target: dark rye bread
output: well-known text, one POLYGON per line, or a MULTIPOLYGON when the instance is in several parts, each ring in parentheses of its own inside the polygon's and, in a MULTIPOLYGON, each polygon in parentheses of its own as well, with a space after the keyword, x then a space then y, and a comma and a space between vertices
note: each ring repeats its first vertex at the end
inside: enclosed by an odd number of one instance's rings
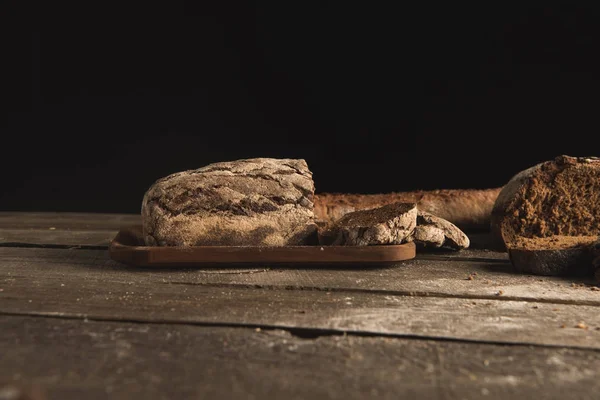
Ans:
POLYGON ((218 245, 241 246, 278 246, 314 244, 317 239, 313 206, 314 182, 305 160, 257 158, 212 164, 198 169, 176 173, 156 181, 145 194, 142 206, 143 232, 146 244, 150 246, 199 246, 218 245))
POLYGON ((508 249, 509 257, 513 265, 518 272, 540 275, 560 275, 589 276, 595 271, 594 258, 598 256, 598 248, 600 242, 597 236, 562 236, 558 235, 540 238, 517 238, 508 249))
POLYGON ((491 229, 497 243, 502 243, 509 253, 512 262, 517 270, 534 274, 553 275, 584 274, 591 272, 591 252, 600 234, 600 160, 595 157, 572 157, 563 155, 523 171, 512 178, 500 193, 492 211, 491 229))
POLYGON ((531 238, 535 237, 564 236, 598 236, 600 232, 600 159, 593 157, 578 157, 560 156, 553 160, 542 163, 521 172, 512 178, 499 194, 492 211, 491 224, 492 234, 509 246, 517 237, 531 238))
POLYGON ((401 244, 411 241, 413 232, 416 226, 417 210, 415 203, 394 203, 375 209, 363 210, 349 213, 329 225, 319 233, 320 243, 326 245, 342 245, 359 246, 378 245, 401 244))
POLYGON ((371 209, 398 202, 411 203, 417 203, 420 210, 425 211, 451 222, 464 231, 483 230, 489 230, 492 208, 501 188, 491 189, 456 189, 401 192, 382 194, 356 194, 322 193, 315 195, 315 214, 319 222, 326 223, 336 221, 347 213, 360 210, 371 209))
POLYGON ((418 210, 417 221, 417 225, 413 234, 414 241, 419 247, 428 248, 445 248, 455 250, 459 250, 468 248, 470 244, 468 236, 452 223, 422 210, 418 210))

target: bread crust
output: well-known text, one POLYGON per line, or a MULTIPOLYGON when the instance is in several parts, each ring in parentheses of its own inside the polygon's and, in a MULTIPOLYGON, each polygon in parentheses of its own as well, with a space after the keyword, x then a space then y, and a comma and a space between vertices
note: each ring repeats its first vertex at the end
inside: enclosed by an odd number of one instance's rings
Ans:
POLYGON ((314 220, 312 197, 314 192, 312 174, 304 160, 256 158, 210 164, 198 169, 179 172, 157 180, 144 195, 141 211, 145 243, 149 246, 281 246, 315 244, 317 237, 317 226, 314 220))

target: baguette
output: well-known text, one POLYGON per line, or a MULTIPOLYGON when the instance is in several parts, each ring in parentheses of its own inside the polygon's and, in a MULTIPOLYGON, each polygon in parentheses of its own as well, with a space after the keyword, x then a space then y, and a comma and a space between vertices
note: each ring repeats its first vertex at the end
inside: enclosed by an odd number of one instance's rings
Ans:
POLYGON ((427 212, 451 222, 463 231, 489 230, 491 213, 495 201, 502 188, 494 188, 490 189, 453 189, 422 191, 399 192, 383 194, 354 194, 326 193, 314 194, 314 211, 319 223, 324 224, 336 221, 346 214, 354 211, 377 208, 397 202, 410 203, 417 203, 418 209, 427 212))

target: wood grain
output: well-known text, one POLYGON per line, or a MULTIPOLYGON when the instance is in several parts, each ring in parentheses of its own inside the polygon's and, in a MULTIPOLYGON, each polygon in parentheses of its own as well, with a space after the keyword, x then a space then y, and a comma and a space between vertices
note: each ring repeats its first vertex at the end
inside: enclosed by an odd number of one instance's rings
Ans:
POLYGON ((570 398, 595 399, 600 388, 597 372, 600 368, 600 353, 595 351, 532 348, 525 346, 502 346, 385 338, 332 336, 304 339, 281 330, 266 330, 96 322, 20 317, 0 317, 0 387, 36 388, 48 399, 121 399, 142 398, 146 399, 215 398, 237 399, 260 398, 318 399, 411 398, 444 399, 570 398))
MULTIPOLYGON (((183 323, 228 326, 244 326, 278 328, 295 328, 304 330, 391 336, 407 336, 500 343, 515 343, 600 349, 600 315, 598 306, 560 305, 531 302, 405 296, 364 293, 327 292, 320 290, 295 291, 283 289, 219 287, 199 285, 182 285, 154 282, 112 282, 100 277, 72 277, 67 274, 54 278, 22 277, 0 278, 0 314, 54 316, 65 318, 86 318, 91 320, 130 321, 177 324, 183 323), (580 329, 575 326, 583 321, 589 329, 580 329)), ((255 271, 256 276, 267 272, 255 271)))
POLYGON ((29 229, 29 228, 40 229, 59 228, 71 230, 108 230, 116 232, 123 226, 133 225, 141 223, 141 216, 136 214, 118 214, 96 213, 36 212, 0 212, 0 228, 6 229, 6 228, 29 229))
POLYGON ((210 285, 224 287, 245 287, 286 288, 294 290, 314 289, 336 291, 461 298, 535 301, 574 304, 600 305, 600 291, 594 290, 593 282, 553 277, 526 276, 514 273, 511 264, 504 260, 481 261, 412 259, 393 266, 376 268, 337 267, 273 268, 267 265, 238 270, 212 268, 198 269, 154 269, 130 267, 110 260, 107 250, 87 250, 0 248, 0 271, 3 277, 30 277, 35 281, 65 277, 74 280, 92 280, 102 282, 108 285, 118 282, 131 282, 132 286, 142 282, 153 283, 167 283, 183 285, 210 285), (256 269, 266 271, 259 273, 239 273, 256 269), (503 295, 497 296, 501 289, 503 295))
POLYGON ((110 230, 90 230, 52 229, 47 229, 31 228, 27 229, 5 228, 0 228, 0 245, 5 246, 35 245, 51 247, 61 246, 64 247, 87 247, 91 246, 98 247, 107 247, 114 238, 117 232, 110 230))

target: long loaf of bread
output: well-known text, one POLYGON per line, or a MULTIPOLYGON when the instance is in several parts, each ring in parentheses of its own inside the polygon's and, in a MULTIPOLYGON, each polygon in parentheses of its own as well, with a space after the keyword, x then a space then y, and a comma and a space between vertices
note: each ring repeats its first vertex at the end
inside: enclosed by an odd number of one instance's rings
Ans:
POLYGON ((493 207, 501 188, 492 188, 490 189, 451 189, 424 191, 399 192, 382 194, 353 194, 327 193, 315 194, 314 199, 315 206, 314 210, 319 222, 324 223, 335 221, 347 213, 359 210, 370 209, 379 207, 396 202, 404 202, 417 203, 419 209, 450 221, 464 231, 483 230, 489 230, 491 213, 493 207))

